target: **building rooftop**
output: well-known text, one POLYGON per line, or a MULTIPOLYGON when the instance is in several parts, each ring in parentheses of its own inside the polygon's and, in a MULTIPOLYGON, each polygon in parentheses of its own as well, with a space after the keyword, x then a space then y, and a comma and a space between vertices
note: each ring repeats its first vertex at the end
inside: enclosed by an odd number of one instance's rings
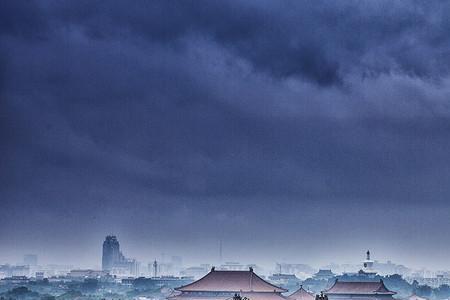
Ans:
POLYGON ((209 291, 218 292, 259 292, 280 293, 287 292, 287 290, 272 284, 264 280, 253 272, 251 268, 247 271, 218 271, 213 268, 209 273, 202 278, 190 284, 175 289, 178 291, 187 292, 209 291))
MULTIPOLYGON (((241 295, 242 299, 247 298, 250 300, 285 300, 287 299, 280 294, 274 293, 245 292, 240 292, 236 294, 241 295)), ((191 295, 183 293, 178 294, 173 294, 166 298, 172 300, 203 300, 212 299, 207 296, 203 295, 191 295)), ((229 295, 214 295, 213 299, 218 300, 231 300, 234 298, 229 295)))
POLYGON ((318 275, 334 275, 334 273, 329 269, 319 269, 319 271, 315 274, 318 275))
POLYGON ((382 280, 374 282, 344 282, 336 280, 333 286, 324 292, 326 295, 335 294, 345 294, 368 295, 372 295, 376 294, 381 295, 392 295, 396 294, 396 293, 387 289, 382 280))
POLYGON ((315 296, 311 293, 307 291, 302 287, 304 286, 300 286, 300 288, 296 291, 290 295, 286 297, 289 300, 314 300, 315 298, 315 296))
POLYGON ((336 275, 329 269, 319 269, 319 271, 313 275, 316 277, 333 277, 336 275))
POLYGON ((243 292, 245 293, 240 293, 240 296, 243 298, 247 298, 251 300, 287 300, 283 296, 279 294, 269 293, 263 293, 247 292, 243 292))

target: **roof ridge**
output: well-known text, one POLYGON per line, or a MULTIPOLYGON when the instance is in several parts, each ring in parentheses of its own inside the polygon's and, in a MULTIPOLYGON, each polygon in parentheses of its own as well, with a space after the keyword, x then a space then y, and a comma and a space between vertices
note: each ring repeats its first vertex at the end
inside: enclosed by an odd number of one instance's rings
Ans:
POLYGON ((176 288, 177 291, 200 291, 217 290, 221 288, 228 288, 225 290, 237 289, 243 291, 253 291, 260 292, 281 293, 289 291, 271 283, 258 276, 258 275, 251 270, 247 271, 240 270, 238 271, 228 271, 224 270, 218 271, 213 270, 198 280, 186 285, 176 288), (222 280, 225 286, 218 283, 222 280))

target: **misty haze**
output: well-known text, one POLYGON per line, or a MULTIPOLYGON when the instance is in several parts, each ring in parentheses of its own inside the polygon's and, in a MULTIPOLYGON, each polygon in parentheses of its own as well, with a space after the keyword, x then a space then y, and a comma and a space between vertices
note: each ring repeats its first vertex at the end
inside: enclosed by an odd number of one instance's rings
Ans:
POLYGON ((0 300, 450 300, 450 3, 443 1, 302 1, 266 1, 166 0, 106 1, 0 0, 0 300))

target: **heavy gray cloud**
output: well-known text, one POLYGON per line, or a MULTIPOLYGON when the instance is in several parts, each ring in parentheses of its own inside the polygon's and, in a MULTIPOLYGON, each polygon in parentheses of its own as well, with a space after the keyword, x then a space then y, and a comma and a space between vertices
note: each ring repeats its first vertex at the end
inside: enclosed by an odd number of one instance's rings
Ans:
MULTIPOLYGON (((265 231, 275 233, 282 223, 291 237, 302 227, 314 242, 324 235, 332 239, 330 232, 315 225, 323 214, 343 231, 362 226, 355 236, 370 244, 364 235, 364 219, 373 218, 383 225, 373 234, 380 234, 396 224, 392 219, 399 218, 404 222, 381 242, 388 256, 387 244, 402 235, 411 237, 411 228, 423 233, 437 224, 425 222, 439 214, 438 226, 448 226, 448 218, 441 216, 450 195, 448 180, 450 174, 449 69, 449 38, 448 3, 415 1, 283 2, 196 1, 108 2, 87 1, 67 2, 35 2, 5 1, 0 4, 0 133, 1 145, 0 194, 4 209, 0 213, 4 253, 12 253, 15 239, 21 248, 31 247, 26 241, 30 224, 41 223, 44 230, 53 230, 56 222, 63 228, 53 234, 54 239, 64 238, 68 232, 87 237, 95 232, 96 239, 111 231, 118 231, 129 236, 128 241, 149 236, 171 245, 183 226, 192 229, 186 238, 192 241, 216 238, 217 232, 243 242, 253 230, 260 230, 246 220, 264 215, 260 225, 265 231), (138 222, 151 226, 148 216, 162 223, 146 232, 138 222), (74 226, 80 219, 97 229, 92 231, 74 226), (414 225, 414 218, 425 220, 423 229, 414 225), (424 203, 431 204, 421 215, 416 212, 424 203), (24 224, 16 227, 15 222, 22 214, 24 224), (302 212, 304 222, 289 211, 302 212), (234 230, 241 226, 249 227, 238 235, 234 230), (384 214, 380 206, 398 213, 384 214), (339 221, 347 213, 347 223, 339 221)), ((403 240, 405 247, 416 246, 410 239, 403 240)))

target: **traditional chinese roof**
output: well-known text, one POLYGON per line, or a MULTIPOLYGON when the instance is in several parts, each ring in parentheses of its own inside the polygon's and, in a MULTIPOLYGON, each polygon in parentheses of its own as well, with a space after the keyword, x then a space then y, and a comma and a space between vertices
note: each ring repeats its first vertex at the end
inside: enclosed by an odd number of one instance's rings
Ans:
POLYGON ((261 293, 249 292, 245 292, 240 294, 242 298, 247 298, 251 300, 285 300, 287 299, 283 296, 279 294, 275 293, 261 293))
POLYGON ((196 292, 200 291, 223 292, 263 292, 280 293, 287 292, 287 290, 272 284, 264 280, 254 273, 252 269, 248 271, 217 271, 213 269, 206 275, 202 278, 190 284, 175 289, 184 292, 196 292))
POLYGON ((286 297, 289 300, 314 300, 315 298, 315 296, 307 291, 301 286, 300 287, 297 291, 286 297))
POLYGON ((316 274, 315 272, 316 277, 318 274, 319 276, 323 275, 330 276, 334 276, 335 274, 329 269, 319 269, 319 270, 316 274))
POLYGON ((375 282, 344 282, 336 280, 333 286, 324 292, 324 293, 328 295, 333 294, 344 294, 365 295, 392 295, 396 294, 396 293, 387 289, 382 280, 375 282))
MULTIPOLYGON (((166 298, 169 300, 207 300, 211 299, 218 300, 233 300, 233 295, 212 295, 184 293, 178 294, 173 294, 166 298)), ((241 299, 247 298, 250 300, 286 300, 286 298, 280 294, 276 293, 270 293, 264 292, 266 293, 254 292, 242 292, 238 294, 243 298, 241 299)))

